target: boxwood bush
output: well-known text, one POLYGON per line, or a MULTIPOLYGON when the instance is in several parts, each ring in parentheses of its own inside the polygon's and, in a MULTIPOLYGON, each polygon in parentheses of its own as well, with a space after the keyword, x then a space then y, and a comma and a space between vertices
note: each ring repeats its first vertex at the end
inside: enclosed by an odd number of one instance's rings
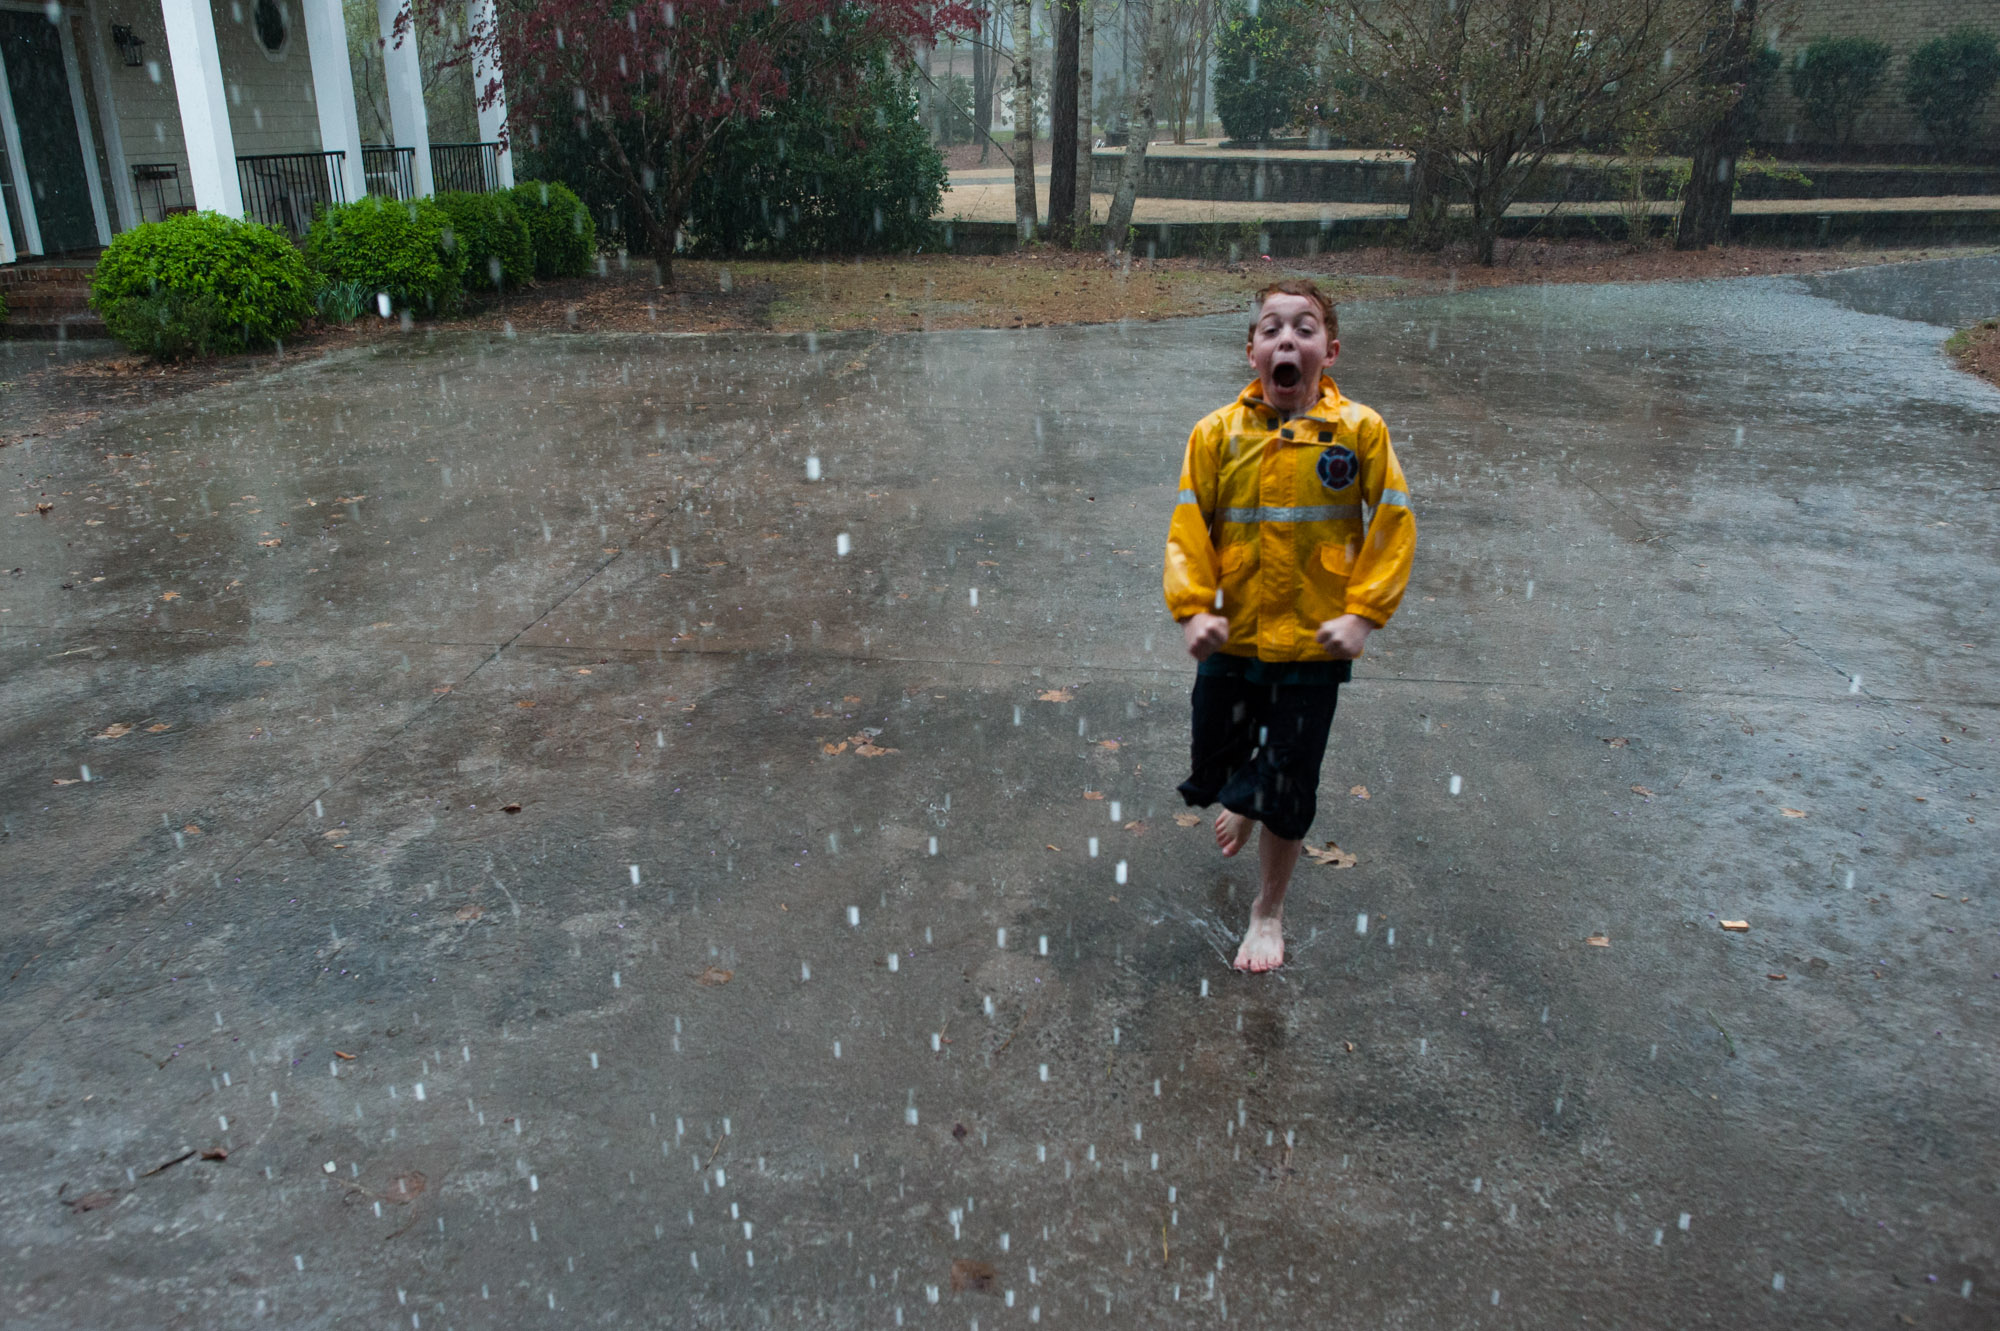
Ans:
POLYGON ((231 219, 213 212, 196 212, 142 224, 116 236, 97 263, 89 299, 113 336, 131 349, 167 359, 228 353, 271 344, 292 334, 314 311, 312 278, 303 256, 282 233, 256 223, 231 219))
POLYGON ((482 193, 442 192, 434 198, 450 219, 450 239, 461 252, 465 268, 464 282, 468 291, 494 290, 524 286, 534 277, 534 254, 529 229, 509 192, 482 193))
POLYGON ((1920 45, 1909 57, 1904 82, 1904 96, 1936 146, 1948 156, 1959 153, 1973 144, 1977 118, 2000 77, 2000 43, 1993 34, 1967 25, 1920 45))
POLYGON ((517 184, 511 193, 530 234, 535 276, 539 278, 584 276, 590 273, 596 250, 596 227, 588 209, 571 189, 559 182, 530 180, 517 184))
POLYGON ((464 247, 454 242, 450 214, 434 199, 402 201, 372 196, 320 212, 308 233, 307 250, 312 266, 327 284, 354 282, 388 295, 394 308, 435 316, 455 312, 461 302, 466 268, 464 247))
POLYGON ((1813 40, 1799 53, 1791 72, 1791 86, 1807 122, 1818 134, 1843 146, 1850 143, 1861 108, 1879 86, 1892 54, 1887 44, 1867 37, 1824 37, 1813 40))

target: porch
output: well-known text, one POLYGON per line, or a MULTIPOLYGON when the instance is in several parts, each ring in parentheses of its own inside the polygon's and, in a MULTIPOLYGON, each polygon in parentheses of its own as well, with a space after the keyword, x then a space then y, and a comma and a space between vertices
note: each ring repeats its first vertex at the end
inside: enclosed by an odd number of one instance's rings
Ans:
MULTIPOLYGON (((431 143, 415 41, 392 36, 400 20, 408 34, 407 0, 374 0, 394 144, 363 144, 341 0, 82 0, 69 4, 0 0, 0 263, 94 253, 124 229, 182 211, 206 209, 259 221, 301 237, 318 209, 373 194, 405 200, 445 189, 484 191, 512 186, 512 159, 504 144, 505 102, 478 111, 477 142, 431 143)), ((467 24, 490 20, 490 0, 467 0, 467 24)), ((497 69, 481 67, 474 74, 481 83, 500 77, 497 69)))

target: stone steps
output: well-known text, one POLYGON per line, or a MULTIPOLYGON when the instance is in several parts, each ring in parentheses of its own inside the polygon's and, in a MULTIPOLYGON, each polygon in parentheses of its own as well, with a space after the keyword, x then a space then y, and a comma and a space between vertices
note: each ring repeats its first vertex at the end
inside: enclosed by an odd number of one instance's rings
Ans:
POLYGON ((9 312, 5 324, 0 326, 0 336, 17 339, 103 338, 108 335, 104 323, 89 306, 89 288, 95 266, 70 263, 32 263, 0 269, 0 294, 4 294, 9 312))

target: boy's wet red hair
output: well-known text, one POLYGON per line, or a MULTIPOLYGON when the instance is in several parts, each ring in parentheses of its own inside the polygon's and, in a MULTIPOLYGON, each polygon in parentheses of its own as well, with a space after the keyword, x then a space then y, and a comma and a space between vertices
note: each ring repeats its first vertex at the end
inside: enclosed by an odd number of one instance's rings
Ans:
POLYGON ((1334 303, 1318 287, 1312 279, 1295 278, 1281 280, 1267 285, 1257 293, 1256 312, 1245 341, 1254 339, 1256 325, 1264 304, 1273 294, 1284 294, 1303 297, 1312 301, 1321 310, 1330 343, 1338 338, 1338 320, 1334 303))

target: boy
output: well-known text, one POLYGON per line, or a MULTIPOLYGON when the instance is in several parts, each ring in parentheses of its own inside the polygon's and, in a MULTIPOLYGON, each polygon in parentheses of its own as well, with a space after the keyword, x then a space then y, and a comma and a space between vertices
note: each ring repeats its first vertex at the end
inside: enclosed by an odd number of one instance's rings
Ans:
POLYGON ((1310 280, 1288 280, 1261 290, 1246 349, 1257 378, 1230 404, 1199 421, 1189 438, 1166 550, 1164 593, 1191 655, 1200 663, 1192 697, 1192 774, 1178 789, 1189 805, 1223 804, 1214 832, 1224 856, 1238 854, 1259 822, 1260 887, 1234 968, 1261 973, 1283 964, 1282 903, 1315 810, 1319 773, 1339 692, 1370 633, 1390 620, 1407 586, 1416 533, 1404 477, 1379 414, 1344 397, 1324 371, 1338 356, 1337 318, 1332 303, 1310 280))

